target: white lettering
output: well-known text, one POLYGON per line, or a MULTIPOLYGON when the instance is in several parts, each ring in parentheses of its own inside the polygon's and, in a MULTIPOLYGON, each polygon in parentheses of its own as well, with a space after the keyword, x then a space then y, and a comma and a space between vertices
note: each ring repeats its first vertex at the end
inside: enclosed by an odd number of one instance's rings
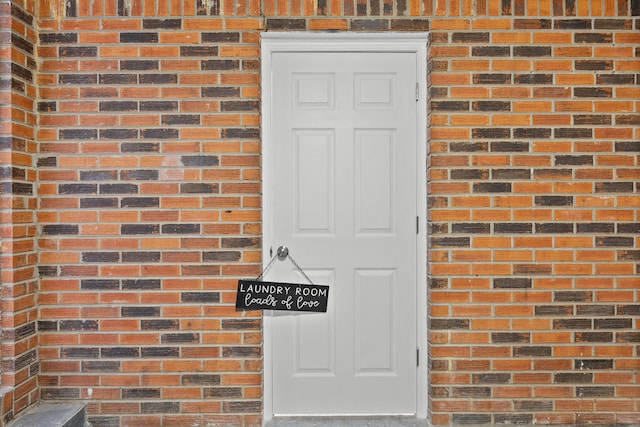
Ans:
POLYGON ((281 303, 282 304, 286 306, 287 310, 291 310, 293 303, 293 298, 292 296, 288 296, 287 298, 282 300, 281 303))
POLYGON ((245 306, 250 307, 255 304, 262 306, 268 306, 275 307, 278 301, 270 294, 263 298, 255 298, 248 292, 245 296, 245 306))
POLYGON ((301 288, 303 287, 297 287, 295 293, 296 296, 301 296, 323 297, 327 297, 327 289, 323 288, 307 287, 301 288))
POLYGON ((298 309, 311 308, 318 307, 320 304, 320 302, 316 300, 308 301, 306 300, 302 297, 298 297, 297 302, 297 307, 298 309))

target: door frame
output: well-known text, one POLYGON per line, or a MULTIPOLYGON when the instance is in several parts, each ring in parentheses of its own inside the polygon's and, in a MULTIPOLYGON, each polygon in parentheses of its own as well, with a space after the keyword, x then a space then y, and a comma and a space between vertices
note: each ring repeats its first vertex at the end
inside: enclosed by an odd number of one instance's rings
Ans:
MULTIPOLYGON (((267 32, 261 34, 261 103, 262 115, 261 120, 262 142, 262 214, 263 236, 262 259, 264 268, 271 258, 270 251, 272 247, 273 198, 271 193, 272 173, 270 169, 272 149, 271 125, 272 85, 271 77, 272 65, 272 54, 279 52, 369 52, 373 53, 386 52, 404 52, 414 53, 417 58, 417 75, 419 79, 417 91, 417 136, 418 140, 417 171, 417 209, 418 227, 416 259, 416 320, 416 338, 419 354, 416 409, 418 418, 426 419, 428 401, 427 314, 427 222, 426 218, 427 206, 427 176, 426 172, 427 148, 427 76, 428 32, 404 33, 389 32, 383 33, 318 33, 296 32, 267 32)), ((272 325, 270 312, 263 312, 263 420, 268 422, 273 416, 273 366, 272 325)))

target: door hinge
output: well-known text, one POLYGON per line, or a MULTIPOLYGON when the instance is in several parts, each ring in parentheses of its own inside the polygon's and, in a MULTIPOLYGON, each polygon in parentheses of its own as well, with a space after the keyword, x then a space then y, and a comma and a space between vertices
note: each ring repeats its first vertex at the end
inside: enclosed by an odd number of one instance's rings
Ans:
POLYGON ((417 365, 415 366, 419 367, 420 363, 420 358, 419 349, 416 349, 416 353, 417 361, 416 359, 417 365))
POLYGON ((419 101, 420 88, 419 83, 416 83, 416 101, 419 101))
POLYGON ((419 218, 420 217, 416 216, 416 234, 419 234, 419 218))

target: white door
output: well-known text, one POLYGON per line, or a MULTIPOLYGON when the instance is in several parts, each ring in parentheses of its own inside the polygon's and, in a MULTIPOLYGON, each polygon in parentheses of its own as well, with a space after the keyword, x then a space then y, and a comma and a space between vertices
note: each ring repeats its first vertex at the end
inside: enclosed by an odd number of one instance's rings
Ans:
MULTIPOLYGON (((417 113, 416 101, 417 57, 416 53, 352 52, 277 52, 272 55, 271 94, 271 186, 271 233, 273 250, 282 245, 287 246, 292 257, 315 283, 330 285, 328 313, 290 313, 274 312, 272 320, 273 378, 273 414, 416 414, 416 323, 417 113)), ((277 262, 265 280, 304 282, 303 278, 289 262, 277 262)))

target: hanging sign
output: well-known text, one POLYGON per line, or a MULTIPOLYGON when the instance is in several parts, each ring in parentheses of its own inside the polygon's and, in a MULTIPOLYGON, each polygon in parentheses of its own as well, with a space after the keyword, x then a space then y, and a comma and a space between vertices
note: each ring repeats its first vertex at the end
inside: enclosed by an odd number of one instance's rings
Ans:
POLYGON ((326 312, 328 299, 329 286, 310 284, 300 284, 273 282, 265 282, 257 280, 238 280, 236 303, 236 309, 241 310, 271 310, 317 312, 326 312))

